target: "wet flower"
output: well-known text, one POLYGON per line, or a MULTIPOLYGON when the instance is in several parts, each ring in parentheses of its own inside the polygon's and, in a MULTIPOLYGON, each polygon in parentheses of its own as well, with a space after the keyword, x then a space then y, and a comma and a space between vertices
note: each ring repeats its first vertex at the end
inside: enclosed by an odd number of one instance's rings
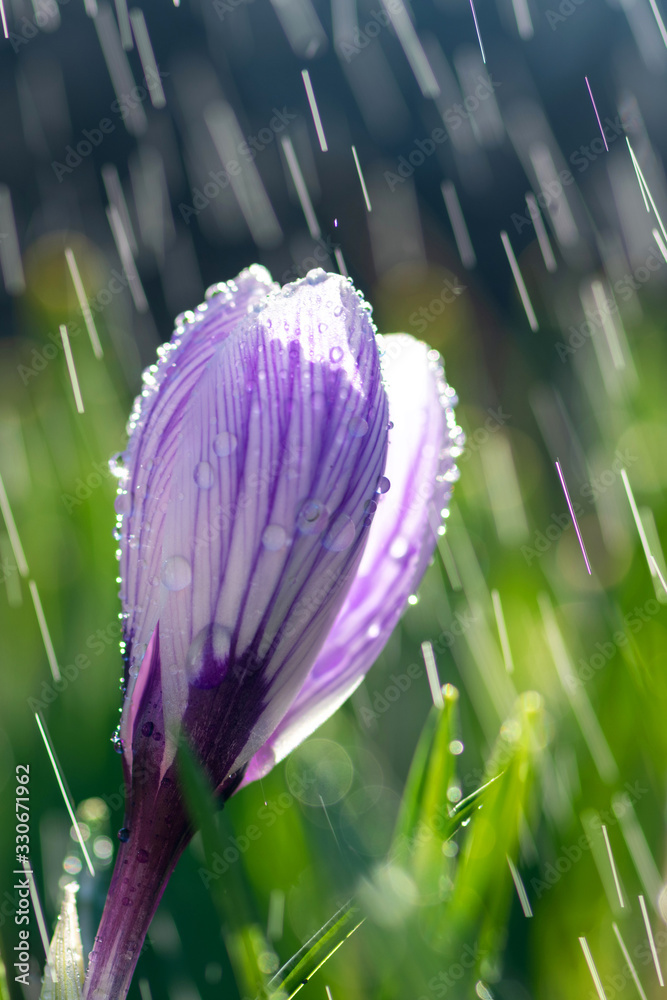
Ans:
POLYGON ((230 283, 210 289, 205 305, 180 317, 172 341, 159 350, 159 363, 148 370, 130 422, 128 448, 115 467, 120 480, 117 508, 126 667, 126 691, 117 745, 123 756, 127 793, 126 817, 114 874, 85 985, 86 998, 124 997, 146 930, 173 867, 193 832, 179 789, 175 756, 181 738, 195 751, 221 801, 245 781, 261 776, 328 717, 360 682, 387 639, 431 558, 462 442, 437 353, 407 336, 377 338, 366 304, 347 279, 317 271, 281 290, 262 267, 251 267, 230 283))

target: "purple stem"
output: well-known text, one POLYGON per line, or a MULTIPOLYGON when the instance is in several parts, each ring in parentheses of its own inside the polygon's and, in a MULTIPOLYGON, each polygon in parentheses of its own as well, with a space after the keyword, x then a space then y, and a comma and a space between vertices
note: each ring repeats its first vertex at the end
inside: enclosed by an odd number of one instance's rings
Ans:
POLYGON ((132 795, 125 818, 130 837, 119 849, 109 891, 93 949, 90 956, 83 994, 84 1000, 124 1000, 149 926, 165 887, 180 856, 194 832, 185 812, 177 782, 167 775, 153 796, 144 786, 139 796, 132 795))

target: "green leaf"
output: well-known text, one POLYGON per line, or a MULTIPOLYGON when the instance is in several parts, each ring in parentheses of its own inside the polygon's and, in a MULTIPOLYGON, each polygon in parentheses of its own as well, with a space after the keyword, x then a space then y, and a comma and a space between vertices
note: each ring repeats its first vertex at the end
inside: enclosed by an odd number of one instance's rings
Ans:
MULTIPOLYGON (((241 865, 229 866, 223 880, 216 876, 211 883, 211 892, 220 918, 224 942, 241 995, 253 995, 266 984, 267 978, 260 966, 269 958, 278 963, 262 928, 256 920, 241 865)), ((186 804, 195 826, 200 831, 207 864, 214 870, 212 863, 215 856, 222 856, 225 849, 218 822, 219 807, 207 776, 189 746, 182 740, 178 752, 178 766, 186 804)))
POLYGON ((348 901, 278 972, 259 994, 258 1000, 290 1000, 358 927, 363 923, 364 917, 359 908, 353 901, 348 901))

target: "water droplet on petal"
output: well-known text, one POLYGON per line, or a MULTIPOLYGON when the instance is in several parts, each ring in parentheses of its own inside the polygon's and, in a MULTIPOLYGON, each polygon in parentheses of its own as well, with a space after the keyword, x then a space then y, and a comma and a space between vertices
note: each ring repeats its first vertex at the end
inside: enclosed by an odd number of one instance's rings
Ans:
POLYGON ((318 500, 310 499, 305 501, 301 507, 297 516, 297 527, 304 534, 319 534, 325 527, 329 516, 329 512, 326 506, 318 500))
POLYGON ((329 355, 331 362, 335 364, 339 363, 343 359, 344 353, 342 348, 338 346, 335 346, 330 349, 329 355))
POLYGON ((203 628, 194 638, 188 650, 185 663, 186 673, 189 683, 200 689, 209 689, 217 686, 221 683, 229 661, 229 654, 231 638, 231 632, 223 626, 217 623, 211 623, 203 628))
POLYGON ((183 589, 191 583, 192 575, 192 571, 191 566, 187 559, 181 556, 172 556, 165 560, 162 567, 161 580, 165 587, 171 591, 178 591, 183 589))
POLYGON ((262 535, 262 543, 265 548, 270 551, 278 551, 284 548, 287 538, 287 534, 285 530, 282 526, 276 524, 272 524, 267 526, 262 535))
POLYGON ((234 452, 237 448, 238 442, 236 436, 227 432, 222 432, 213 440, 213 449, 216 455, 220 457, 226 457, 234 452))
POLYGON ((139 849, 136 855, 136 859, 138 863, 143 864, 147 863, 149 859, 149 854, 147 850, 143 849, 139 849))
POLYGON ((348 431, 351 436, 355 438, 363 437, 368 431, 368 424, 365 419, 358 417, 353 417, 349 422, 348 427, 348 431))
POLYGON ((401 559, 408 553, 408 543, 405 538, 399 537, 392 542, 389 552, 391 557, 395 559, 401 559))
POLYGON ((319 332, 324 333, 328 330, 328 324, 324 322, 320 322, 318 325, 319 332))
POLYGON ((350 517, 346 515, 339 515, 331 525, 328 530, 323 540, 323 545, 330 551, 340 552, 348 549, 354 540, 355 534, 355 528, 354 523, 350 517))
POLYGON ((343 314, 343 306, 339 305, 335 307, 333 311, 333 315, 337 317, 343 314))
POLYGON ((142 734, 146 737, 150 737, 153 731, 154 727, 153 722, 148 721, 143 724, 141 730, 142 734))
POLYGON ((207 461, 202 461, 195 466, 194 473, 194 480, 197 486, 207 490, 213 487, 214 481, 214 474, 212 466, 207 461))
POLYGON ((418 604, 419 599, 417 595, 413 594, 408 597, 408 604, 412 606, 418 604))
POLYGON ((116 514, 123 515, 129 512, 130 508, 130 495, 126 491, 117 495, 114 502, 114 507, 116 514))
POLYGON ((121 828, 118 832, 118 839, 124 843, 128 841, 130 836, 130 830, 127 828, 121 828))
POLYGON ((367 636, 370 640, 378 637, 381 631, 380 626, 376 621, 368 627, 367 636))
POLYGON ((386 476, 382 476, 379 481, 377 491, 381 494, 385 494, 389 491, 390 487, 390 481, 386 476))

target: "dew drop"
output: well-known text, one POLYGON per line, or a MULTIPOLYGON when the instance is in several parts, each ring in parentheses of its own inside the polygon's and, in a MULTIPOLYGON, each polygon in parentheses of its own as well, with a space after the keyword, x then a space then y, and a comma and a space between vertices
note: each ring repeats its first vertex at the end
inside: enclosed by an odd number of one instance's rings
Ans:
POLYGON ((139 849, 136 855, 136 859, 138 863, 143 864, 147 863, 149 859, 149 854, 147 850, 143 849, 139 849))
POLYGON ((181 556, 172 556, 165 560, 162 567, 161 580, 165 587, 171 591, 179 591, 191 584, 192 572, 190 564, 187 559, 181 556))
POLYGON ((401 559, 407 554, 409 547, 407 539, 403 537, 399 537, 392 542, 389 552, 390 556, 395 559, 401 559))
POLYGON ((130 835, 130 830, 127 828, 121 828, 118 832, 118 839, 123 843, 128 842, 130 835))
POLYGON ((335 346, 330 349, 329 355, 331 362, 335 364, 339 363, 343 359, 344 353, 342 348, 338 346, 335 346))
POLYGON ((199 488, 209 490, 214 484, 214 474, 212 466, 206 461, 202 461, 195 466, 194 473, 194 481, 199 488))
POLYGON ((275 524, 270 524, 265 529, 262 535, 262 543, 265 548, 270 551, 278 551, 284 548, 287 540, 287 535, 285 530, 282 526, 275 524))
POLYGON ((335 307, 333 311, 333 315, 337 317, 341 316, 344 310, 342 305, 339 305, 335 307))
POLYGON ((355 528, 354 523, 350 517, 346 515, 339 515, 331 525, 328 530, 323 540, 324 547, 331 551, 338 552, 344 551, 351 546, 355 536, 355 528))
POLYGON ((412 606, 417 605, 419 600, 418 596, 415 594, 413 594, 408 597, 408 604, 412 606))
POLYGON ((114 507, 116 514, 123 515, 129 512, 130 508, 130 498, 129 493, 124 492, 117 495, 114 501, 114 507))
POLYGON ((216 436, 213 442, 213 450, 218 457, 226 457, 233 453, 236 449, 238 444, 237 438, 232 434, 225 431, 216 436))
POLYGON ((142 734, 146 737, 150 737, 152 733, 154 728, 154 724, 149 721, 143 724, 141 730, 142 734))
POLYGON ((231 639, 231 632, 223 626, 217 623, 211 623, 203 628, 194 638, 187 652, 185 664, 187 678, 190 684, 201 689, 208 689, 218 686, 222 680, 228 664, 231 639))
POLYGON ((370 516, 370 515, 374 514, 377 509, 377 501, 367 501, 364 505, 364 513, 370 516))
POLYGON ((368 431, 368 424, 365 419, 358 417, 354 417, 349 421, 348 428, 348 432, 352 437, 357 438, 363 437, 368 431))
POLYGON ((297 527, 304 534, 319 534, 325 527, 329 516, 329 512, 326 506, 318 500, 310 499, 305 501, 301 507, 297 516, 297 527))
POLYGON ((319 332, 321 333, 325 333, 328 329, 328 324, 324 322, 320 322, 318 325, 319 332))
POLYGON ((390 481, 386 476, 382 476, 379 481, 377 491, 381 494, 385 494, 389 491, 390 487, 390 481))
POLYGON ((378 637, 381 630, 380 625, 376 622, 369 626, 367 633, 367 637, 370 639, 374 639, 378 637))

